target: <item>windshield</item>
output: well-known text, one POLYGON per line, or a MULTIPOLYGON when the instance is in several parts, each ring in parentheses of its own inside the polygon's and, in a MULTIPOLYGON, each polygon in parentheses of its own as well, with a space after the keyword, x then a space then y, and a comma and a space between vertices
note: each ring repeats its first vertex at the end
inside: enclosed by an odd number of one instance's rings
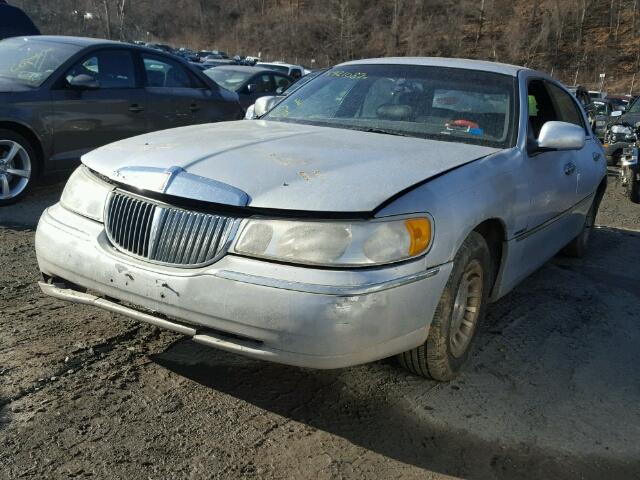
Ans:
POLYGON ((224 70, 220 68, 211 68, 203 72, 219 85, 226 89, 233 91, 238 91, 242 86, 251 76, 252 72, 237 70, 224 70))
POLYGON ((13 38, 0 42, 0 78, 6 78, 26 86, 38 87, 47 80, 52 73, 81 48, 74 45, 47 42, 23 38, 13 38))
POLYGON ((379 133, 485 145, 506 148, 515 142, 515 78, 486 72, 451 68, 409 65, 353 65, 333 68, 289 95, 263 118, 270 120, 367 131, 379 133))
POLYGON ((610 111, 609 112, 608 104, 604 102, 600 102, 594 101, 596 102, 592 102, 593 107, 596 114, 599 115, 609 115, 610 111))

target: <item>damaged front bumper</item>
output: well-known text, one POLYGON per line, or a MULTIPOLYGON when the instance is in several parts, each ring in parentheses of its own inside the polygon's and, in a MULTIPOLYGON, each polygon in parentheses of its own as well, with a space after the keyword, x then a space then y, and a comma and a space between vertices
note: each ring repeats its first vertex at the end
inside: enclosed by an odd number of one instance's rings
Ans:
POLYGON ((426 340, 429 325, 452 268, 450 263, 427 269, 425 259, 382 268, 343 270, 332 270, 277 264, 228 254, 211 266, 194 269, 183 269, 152 264, 124 255, 113 248, 106 237, 103 225, 70 212, 57 204, 43 213, 36 235, 36 252, 41 271, 49 281, 40 283, 45 293, 64 300, 92 305, 192 337, 197 342, 250 357, 303 367, 320 368, 339 368, 377 360, 414 348, 426 340))

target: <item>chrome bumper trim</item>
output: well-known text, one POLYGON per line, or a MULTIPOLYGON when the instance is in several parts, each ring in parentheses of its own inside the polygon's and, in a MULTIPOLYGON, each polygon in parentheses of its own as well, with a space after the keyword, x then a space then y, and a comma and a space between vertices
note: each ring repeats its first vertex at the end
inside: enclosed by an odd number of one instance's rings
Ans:
POLYGON ((435 267, 424 271, 382 282, 350 286, 325 285, 296 282, 253 275, 233 271, 223 270, 215 272, 215 276, 221 278, 238 282, 306 293, 339 296, 356 296, 374 293, 394 288, 435 276, 439 273, 441 267, 435 267))
POLYGON ((192 327, 153 316, 102 298, 90 294, 77 291, 70 288, 62 284, 51 284, 40 281, 38 283, 43 293, 59 299, 71 302, 94 306, 115 313, 119 314, 184 335, 192 336, 196 335, 196 329, 192 327))

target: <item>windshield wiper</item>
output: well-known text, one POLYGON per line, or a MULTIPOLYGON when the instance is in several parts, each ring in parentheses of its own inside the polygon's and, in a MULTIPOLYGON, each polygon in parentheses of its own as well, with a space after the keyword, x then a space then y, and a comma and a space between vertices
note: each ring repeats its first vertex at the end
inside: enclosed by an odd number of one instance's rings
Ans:
POLYGON ((416 136, 406 133, 400 132, 392 130, 388 130, 374 127, 361 127, 349 126, 347 128, 365 132, 370 133, 374 133, 390 135, 408 137, 412 137, 416 136))

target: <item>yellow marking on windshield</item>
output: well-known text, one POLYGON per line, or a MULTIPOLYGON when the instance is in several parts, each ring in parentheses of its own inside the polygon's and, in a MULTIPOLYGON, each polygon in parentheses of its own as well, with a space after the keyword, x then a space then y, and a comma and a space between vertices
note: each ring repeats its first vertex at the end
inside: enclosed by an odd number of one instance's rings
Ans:
POLYGON ((339 70, 333 70, 329 72, 328 71, 327 76, 341 78, 346 78, 354 80, 360 80, 368 78, 368 74, 364 72, 350 72, 339 70))

